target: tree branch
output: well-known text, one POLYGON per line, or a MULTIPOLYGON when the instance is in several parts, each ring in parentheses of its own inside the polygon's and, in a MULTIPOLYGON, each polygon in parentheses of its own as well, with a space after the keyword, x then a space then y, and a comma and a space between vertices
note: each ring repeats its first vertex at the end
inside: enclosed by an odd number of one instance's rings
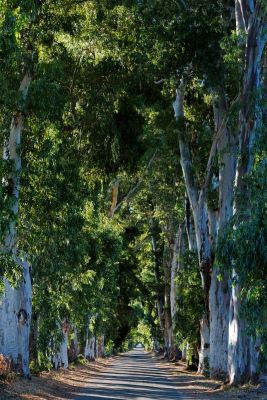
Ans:
POLYGON ((114 214, 117 204, 118 199, 119 185, 119 180, 118 180, 113 184, 112 193, 112 204, 109 213, 109 218, 111 218, 115 215, 114 214))
MULTIPOLYGON (((192 164, 192 160, 190 150, 188 143, 182 139, 182 135, 179 135, 179 143, 181 162, 182 169, 186 187, 189 199, 192 206, 194 209, 197 205, 198 197, 198 191, 195 183, 192 164)), ((175 116, 177 123, 181 122, 182 124, 184 121, 184 107, 185 87, 185 83, 182 78, 180 84, 176 92, 176 98, 173 103, 173 107, 175 116)))
MULTIPOLYGON (((136 185, 129 190, 119 203, 117 203, 118 192, 116 195, 116 199, 114 197, 114 190, 113 193, 113 200, 111 209, 109 214, 110 218, 112 218, 116 212, 120 209, 123 203, 128 201, 130 197, 132 197, 139 188, 143 182, 145 180, 142 178, 140 178, 136 185), (116 200, 116 204, 115 205, 115 200, 116 200)), ((158 150, 156 149, 152 157, 147 165, 147 170, 150 169, 151 166, 156 156, 158 150)))
POLYGON ((217 150, 217 146, 219 141, 221 137, 225 131, 225 129, 229 120, 229 112, 236 104, 239 100, 240 99, 240 95, 238 95, 232 103, 228 111, 227 115, 225 114, 220 125, 216 131, 213 140, 209 155, 209 157, 206 169, 204 185, 202 189, 204 195, 205 195, 210 181, 211 177, 212 168, 215 157, 217 150))

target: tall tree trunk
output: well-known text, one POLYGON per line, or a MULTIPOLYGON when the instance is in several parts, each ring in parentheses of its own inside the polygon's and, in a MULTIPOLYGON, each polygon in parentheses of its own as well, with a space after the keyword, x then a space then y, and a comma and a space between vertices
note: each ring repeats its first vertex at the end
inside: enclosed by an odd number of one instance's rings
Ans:
POLYGON ((99 358, 103 358, 105 354, 105 337, 103 333, 102 335, 98 336, 97 339, 97 348, 96 357, 99 358))
MULTIPOLYGON (((208 221, 208 212, 205 200, 205 195, 203 190, 198 190, 194 177, 190 149, 188 144, 183 137, 185 133, 181 131, 179 137, 180 160, 187 192, 193 214, 199 263, 200 271, 202 282, 205 311, 200 326, 201 342, 199 372, 203 372, 206 367, 209 363, 209 318, 210 314, 209 305, 209 297, 212 262, 211 248, 209 236, 208 221)), ((184 99, 185 85, 182 80, 179 87, 177 90, 177 95, 173 107, 178 124, 184 127, 184 99)))
MULTIPOLYGON (((244 69, 241 92, 241 104, 239 116, 239 157, 236 170, 235 185, 238 192, 238 196, 235 202, 234 211, 240 219, 243 216, 241 212, 245 205, 248 218, 249 214, 249 191, 246 182, 244 178, 250 173, 253 161, 252 152, 255 139, 256 130, 259 129, 262 122, 262 116, 258 98, 261 79, 261 64, 263 53, 267 38, 266 30, 267 26, 266 13, 264 9, 265 5, 259 1, 246 1, 240 0, 236 2, 236 6, 240 8, 243 21, 243 29, 245 30, 246 40, 244 52, 244 60, 245 64, 244 69), (240 200, 242 196, 242 205, 240 200)), ((251 368, 250 363, 254 364, 254 357, 251 356, 251 340, 246 334, 246 322, 240 318, 241 303, 240 298, 241 288, 238 282, 238 273, 233 269, 233 278, 238 283, 232 286, 229 323, 229 369, 230 383, 239 383, 247 380, 251 377, 251 373, 256 367, 251 368)), ((240 23, 237 19, 237 32, 240 27, 240 23)))
POLYGON ((71 335, 72 337, 70 342, 70 346, 68 350, 68 357, 70 362, 76 361, 79 353, 79 349, 78 334, 77 329, 74 324, 71 327, 71 335))
POLYGON ((194 221, 192 215, 192 213, 189 199, 188 198, 186 194, 185 207, 185 216, 186 230, 188 241, 189 250, 194 253, 197 253, 196 232, 195 233, 194 221))
MULTIPOLYGON (((9 224, 9 230, 5 242, 3 252, 13 257, 14 262, 18 264, 22 274, 22 279, 17 288, 13 288, 7 280, 4 280, 5 288, 0 307, 0 319, 1 323, 0 338, 0 352, 12 358, 15 367, 22 372, 25 376, 29 376, 29 340, 31 319, 32 307, 32 289, 30 273, 30 268, 27 259, 20 259, 17 246, 17 228, 13 217, 9 224)), ((12 171, 11 175, 7 181, 11 188, 13 203, 11 211, 15 218, 18 216, 21 167, 21 159, 20 152, 21 138, 24 126, 24 109, 19 109, 14 112, 12 120, 9 139, 4 151, 4 159, 12 161, 12 171)), ((28 90, 32 80, 31 75, 27 72, 22 79, 19 90, 19 96, 22 101, 22 107, 24 107, 27 98, 28 90)))
POLYGON ((164 299, 162 288, 161 279, 161 274, 160 265, 161 267, 160 250, 157 241, 157 236, 155 223, 153 219, 151 219, 150 224, 151 236, 151 240, 152 250, 154 258, 154 273, 157 293, 156 296, 156 307, 160 325, 161 330, 163 333, 165 324, 164 319, 165 318, 163 305, 164 299))
MULTIPOLYGON (((227 377, 228 369, 228 343, 229 321, 230 290, 229 285, 229 275, 227 271, 221 271, 214 265, 212 272, 211 280, 210 299, 210 373, 212 377, 216 377, 224 379, 227 377)), ((220 136, 217 147, 219 162, 219 205, 218 234, 223 235, 227 223, 233 214, 233 192, 236 162, 236 141, 234 136, 225 126, 220 136)), ((214 95, 214 110, 215 130, 218 131, 222 126, 224 117, 227 111, 227 106, 224 91, 222 88, 218 97, 214 95)))
POLYGON ((54 365, 54 368, 57 370, 62 367, 64 368, 68 368, 68 343, 69 325, 65 322, 59 325, 61 326, 62 332, 63 337, 59 347, 59 349, 54 356, 52 360, 54 365))
POLYGON ((173 250, 172 262, 171 267, 171 283, 170 300, 170 304, 172 324, 175 329, 176 320, 177 306, 177 300, 176 279, 178 272, 181 270, 183 261, 182 260, 185 253, 184 232, 184 228, 185 228, 184 224, 180 224, 178 231, 176 235, 173 250))
POLYGON ((86 340, 86 342, 84 352, 84 357, 89 360, 91 361, 95 360, 96 356, 96 337, 93 335, 92 337, 89 333, 86 340))
POLYGON ((175 355, 175 343, 173 335, 173 330, 171 314, 171 301, 170 297, 171 293, 171 250, 166 243, 164 251, 163 263, 164 275, 164 338, 165 356, 172 359, 175 355))
POLYGON ((85 337, 84 356, 85 358, 91 361, 95 360, 96 356, 96 336, 91 332, 89 327, 91 319, 91 317, 89 314, 86 322, 85 329, 85 337))

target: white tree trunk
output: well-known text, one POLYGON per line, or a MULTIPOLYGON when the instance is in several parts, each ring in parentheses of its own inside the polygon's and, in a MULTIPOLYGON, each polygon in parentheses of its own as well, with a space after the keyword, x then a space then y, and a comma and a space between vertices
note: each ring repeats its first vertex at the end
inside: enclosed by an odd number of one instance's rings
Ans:
MULTIPOLYGON (((241 307, 239 296, 240 294, 240 284, 235 284, 237 285, 232 286, 232 290, 230 303, 229 324, 229 334, 228 357, 229 379, 231 384, 236 383, 247 382, 250 378, 250 367, 249 363, 250 359, 250 338, 246 334, 246 326, 244 321, 239 318, 240 307, 241 307)), ((236 278, 235 274, 232 278, 236 278)))
MULTIPOLYGON (((205 200, 205 194, 204 190, 198 191, 193 172, 192 162, 190 150, 188 144, 183 139, 181 135, 179 138, 180 160, 187 192, 190 203, 193 213, 194 225, 195 229, 199 264, 203 290, 205 311, 201 324, 201 347, 200 354, 202 354, 205 359, 205 368, 209 361, 209 322, 209 301, 210 277, 212 264, 211 251, 211 245, 209 236, 208 215, 207 206, 205 200)), ((184 103, 185 85, 182 79, 178 89, 176 99, 173 105, 176 119, 183 121, 184 115, 184 103)), ((201 372, 204 366, 204 362, 200 360, 199 368, 199 372, 201 372)))
MULTIPOLYGON (((230 290, 229 285, 229 277, 227 271, 221 271, 214 266, 212 272, 210 294, 210 372, 211 376, 223 379, 227 378, 228 368, 228 343, 229 321, 230 290), (217 278, 220 274, 220 279, 217 278)), ((219 234, 224 235, 224 230, 233 214, 233 193, 236 164, 236 145, 234 136, 225 126, 219 139, 217 148, 219 160, 219 211, 218 226, 219 234)), ((226 101, 223 88, 218 98, 214 98, 214 108, 215 130, 218 131, 222 125, 224 116, 227 111, 226 101)))
POLYGON ((227 275, 223 273, 220 281, 217 277, 220 272, 217 268, 213 268, 211 281, 210 298, 210 375, 217 378, 224 379, 227 377, 228 367, 228 340, 229 318, 229 300, 230 295, 228 286, 227 275))
POLYGON ((185 217, 186 227, 187 239, 188 237, 189 250, 194 253, 197 253, 196 233, 195 231, 194 222, 192 216, 192 214, 190 202, 187 196, 186 195, 185 208, 185 212, 186 216, 185 217))
POLYGON ((203 373, 208 374, 209 368, 210 351, 209 347, 210 347, 209 343, 210 339, 210 333, 208 323, 206 319, 207 318, 203 318, 200 323, 201 346, 199 350, 199 360, 198 373, 203 373))
POLYGON ((55 354, 52 360, 54 365, 54 367, 56 370, 60 368, 68 368, 68 325, 64 323, 63 323, 62 327, 63 339, 60 345, 59 351, 55 354))
POLYGON ((182 350, 182 354, 181 356, 183 361, 186 361, 187 357, 187 355, 188 343, 186 343, 185 345, 184 343, 184 347, 183 345, 181 352, 182 350))
MULTIPOLYGON (((257 1, 250 0, 244 1, 238 0, 237 5, 240 9, 243 21, 243 26, 246 36, 246 42, 244 58, 245 61, 243 79, 243 83, 241 91, 241 104, 239 116, 239 158, 236 170, 235 186, 243 196, 243 202, 247 202, 247 219, 250 213, 249 205, 248 190, 244 177, 251 171, 253 160, 253 148, 255 136, 255 131, 259 128, 262 121, 262 117, 260 108, 256 99, 254 105, 251 96, 259 95, 259 90, 261 82, 261 63, 263 52, 267 39, 267 27, 266 12, 263 4, 257 1)), ((230 383, 234 384, 246 381, 251 377, 251 372, 255 370, 255 357, 250 355, 251 345, 251 338, 247 338, 245 321, 241 320, 240 315, 240 310, 241 306, 240 301, 241 288, 239 283, 232 285, 229 324, 229 338, 228 363, 230 383)), ((240 208, 237 200, 234 206, 234 212, 238 214, 240 208)), ((238 283, 238 277, 237 272, 233 269, 233 277, 238 283)), ((237 19, 237 33, 241 28, 241 23, 237 19)))
MULTIPOLYGON (((28 262, 19 258, 17 246, 17 229, 15 224, 12 220, 9 224, 9 231, 5 241, 4 252, 13 257, 13 259, 20 267, 22 274, 22 279, 17 288, 13 288, 8 281, 4 279, 5 287, 3 296, 0 302, 0 352, 12 358, 15 367, 22 372, 25 376, 29 376, 29 340, 32 306, 32 292, 30 272, 30 268, 28 262)), ((12 182, 12 195, 13 199, 12 212, 14 216, 18 216, 19 204, 19 196, 21 165, 21 158, 20 153, 21 137, 24 126, 24 115, 22 110, 17 110, 13 115, 8 143, 4 150, 4 159, 12 161, 13 165, 13 171, 6 183, 12 182)), ((19 95, 24 103, 26 102, 28 90, 32 80, 30 74, 26 73, 21 83, 19 90, 19 95)))
POLYGON ((98 352, 97 345, 97 339, 95 334, 93 333, 95 332, 90 331, 90 324, 92 317, 93 316, 89 314, 85 329, 86 331, 85 343, 84 352, 84 357, 89 360, 92 361, 93 361, 96 359, 97 355, 97 350, 98 352))
POLYGON ((173 249, 173 255, 171 267, 171 278, 170 299, 170 306, 171 310, 172 324, 175 325, 175 317, 177 310, 177 303, 176 299, 177 297, 177 293, 175 279, 176 279, 179 262, 180 232, 180 228, 179 226, 179 230, 177 234, 176 233, 175 241, 173 249))
POLYGON ((157 287, 157 291, 156 306, 158 316, 161 330, 164 331, 164 317, 163 300, 163 296, 160 292, 159 290, 161 277, 160 268, 160 262, 158 258, 158 252, 157 241, 154 232, 155 227, 154 226, 154 222, 152 218, 150 222, 151 228, 151 242, 153 254, 154 262, 154 270, 155 282, 157 287))
POLYGON ((84 353, 84 357, 89 360, 91 361, 95 360, 96 356, 96 337, 94 336, 87 336, 85 348, 84 353))
POLYGON ((204 298, 205 314, 200 323, 201 348, 199 354, 199 366, 198 371, 206 373, 209 367, 210 349, 210 335, 209 331, 210 325, 209 326, 210 313, 209 304, 210 284, 210 274, 212 265, 211 258, 211 250, 209 238, 208 225, 208 213, 205 204, 201 204, 200 200, 193 211, 195 225, 199 262, 200 266, 204 298))
MULTIPOLYGON (((165 243, 163 262, 164 276, 164 311, 163 309, 164 315, 164 338, 165 356, 171 359, 175 358, 176 350, 176 345, 174 336, 171 312, 171 276, 174 246, 170 242, 167 244, 165 243)), ((167 236, 172 235, 170 227, 166 227, 165 230, 167 236)))
POLYGON ((175 332, 176 323, 177 305, 177 295, 178 295, 176 287, 176 279, 178 272, 182 270, 183 264, 183 258, 185 251, 184 234, 185 226, 184 224, 180 224, 178 231, 175 238, 175 242, 173 248, 173 254, 171 266, 171 277, 170 300, 170 305, 172 324, 172 328, 170 333, 171 337, 169 339, 171 342, 173 350, 173 356, 176 360, 178 357, 178 344, 176 343, 175 332))

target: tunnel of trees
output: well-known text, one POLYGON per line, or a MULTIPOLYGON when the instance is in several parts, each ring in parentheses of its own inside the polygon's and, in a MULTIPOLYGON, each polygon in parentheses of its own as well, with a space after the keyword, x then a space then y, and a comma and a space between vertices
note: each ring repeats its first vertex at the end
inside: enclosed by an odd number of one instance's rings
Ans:
POLYGON ((267 213, 267 4, 264 0, 0 0, 0 126, 1 149, 0 170, 0 229, 1 241, 0 264, 0 353, 12 361, 13 367, 28 377, 31 368, 65 367, 80 355, 89 359, 124 350, 141 341, 148 348, 163 352, 170 359, 184 358, 200 372, 234 383, 254 381, 267 366, 267 213))

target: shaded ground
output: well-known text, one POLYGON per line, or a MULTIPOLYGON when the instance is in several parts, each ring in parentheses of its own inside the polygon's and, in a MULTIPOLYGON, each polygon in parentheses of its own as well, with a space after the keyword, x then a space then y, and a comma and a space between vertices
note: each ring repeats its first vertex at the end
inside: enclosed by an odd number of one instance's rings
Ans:
POLYGON ((164 400, 182 399, 187 400, 194 399, 217 400, 251 400, 255 399, 262 400, 267 400, 267 393, 263 393, 261 388, 248 388, 223 392, 213 391, 219 383, 204 378, 193 373, 185 372, 183 364, 173 365, 140 350, 136 350, 106 361, 101 361, 84 366, 57 373, 49 373, 43 374, 39 377, 33 377, 32 381, 18 381, 8 385, 8 391, 3 392, 0 384, 0 399, 49 400, 62 400, 66 399, 77 400, 164 400))
POLYGON ((99 360, 95 362, 91 362, 84 366, 79 366, 71 367, 67 370, 62 369, 62 370, 54 372, 45 372, 40 374, 40 376, 33 376, 31 380, 21 379, 12 380, 4 385, 0 380, 0 400, 44 400, 63 400, 71 398, 71 394, 75 389, 82 385, 95 375, 99 374, 100 370, 106 366, 112 359, 108 360, 99 360))

